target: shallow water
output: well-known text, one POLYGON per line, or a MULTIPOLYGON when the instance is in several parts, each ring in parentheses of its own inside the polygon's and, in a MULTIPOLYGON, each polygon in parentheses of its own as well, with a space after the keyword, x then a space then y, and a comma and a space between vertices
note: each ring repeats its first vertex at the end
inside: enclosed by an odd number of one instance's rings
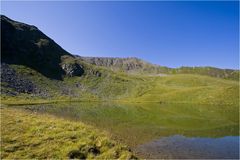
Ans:
POLYGON ((135 150, 139 156, 149 159, 156 159, 160 158, 167 159, 177 159, 175 158, 182 159, 235 159, 239 159, 239 136, 227 136, 219 138, 212 138, 186 137, 179 135, 174 136, 166 137, 138 146, 135 150))
POLYGON ((15 107, 41 113, 49 113, 61 117, 90 124, 96 127, 107 131, 115 138, 129 145, 140 157, 149 158, 162 158, 166 157, 171 158, 180 158, 189 155, 190 158, 208 158, 217 157, 214 155, 220 155, 216 158, 233 157, 238 156, 236 152, 236 144, 238 144, 239 129, 238 124, 239 110, 238 106, 224 106, 202 105, 176 104, 143 103, 127 104, 99 103, 65 103, 63 104, 34 105, 20 106, 13 106, 15 107), (227 145, 232 146, 225 149, 220 147, 216 147, 221 141, 221 145, 227 145), (238 137, 229 140, 228 136, 233 137, 238 137), (219 154, 226 150, 226 154, 219 154), (213 149, 215 150, 209 150, 208 146, 213 149), (175 150, 177 146, 179 150, 175 150), (162 147, 165 145, 169 147, 162 147))

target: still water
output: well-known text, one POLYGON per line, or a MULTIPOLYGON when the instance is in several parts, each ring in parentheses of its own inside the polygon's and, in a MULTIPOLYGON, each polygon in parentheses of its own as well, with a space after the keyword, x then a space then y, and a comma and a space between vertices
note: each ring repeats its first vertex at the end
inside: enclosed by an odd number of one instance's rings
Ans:
POLYGON ((239 106, 225 106, 203 105, 175 104, 144 103, 126 104, 104 103, 64 103, 62 104, 53 104, 18 106, 13 106, 15 107, 40 113, 47 113, 67 119, 83 122, 104 130, 111 134, 112 137, 130 146, 137 155, 142 158, 228 158, 239 159, 238 149, 239 151, 239 106))

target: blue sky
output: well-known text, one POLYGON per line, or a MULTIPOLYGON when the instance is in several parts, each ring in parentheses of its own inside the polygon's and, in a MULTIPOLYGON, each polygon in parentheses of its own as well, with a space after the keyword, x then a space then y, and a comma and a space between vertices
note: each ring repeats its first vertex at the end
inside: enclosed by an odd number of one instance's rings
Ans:
POLYGON ((207 1, 197 2, 190 1, 176 2, 172 1, 168 2, 161 1, 157 2, 82 2, 79 1, 63 2, 50 1, 48 2, 18 2, 1 2, 1 13, 12 19, 34 25, 55 41, 70 53, 85 56, 124 57, 138 57, 155 64, 172 67, 189 66, 213 66, 223 68, 239 68, 239 30, 239 13, 238 2, 211 2, 207 1))

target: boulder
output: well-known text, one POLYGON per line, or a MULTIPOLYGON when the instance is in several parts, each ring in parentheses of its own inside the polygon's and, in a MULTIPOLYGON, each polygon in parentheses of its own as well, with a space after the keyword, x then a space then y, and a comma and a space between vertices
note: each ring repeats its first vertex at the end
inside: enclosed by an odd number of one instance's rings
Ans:
POLYGON ((62 69, 64 70, 66 75, 70 77, 77 76, 79 76, 83 75, 84 71, 83 67, 76 63, 69 63, 67 64, 65 63, 61 65, 62 69))

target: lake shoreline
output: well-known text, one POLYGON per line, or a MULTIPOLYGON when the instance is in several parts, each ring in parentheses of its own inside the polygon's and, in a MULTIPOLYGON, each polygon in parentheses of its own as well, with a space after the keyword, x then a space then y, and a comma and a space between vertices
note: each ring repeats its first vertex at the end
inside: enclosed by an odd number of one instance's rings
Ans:
POLYGON ((15 105, 31 105, 44 104, 48 104, 67 103, 73 103, 77 102, 84 103, 84 102, 89 103, 111 103, 109 102, 118 103, 127 103, 125 104, 131 103, 135 104, 136 103, 150 103, 169 104, 183 104, 208 105, 218 105, 222 106, 227 105, 234 105, 236 104, 220 103, 222 104, 216 103, 201 103, 197 102, 181 101, 142 101, 126 100, 122 99, 122 100, 117 99, 105 100, 100 99, 96 100, 84 99, 69 99, 65 100, 55 99, 49 100, 51 99, 31 99, 31 101, 28 97, 28 99, 17 99, 19 100, 3 99, 1 96, 1 104, 10 106, 15 105))
POLYGON ((26 111, 22 111, 11 108, 1 108, 1 122, 2 128, 1 133, 2 142, 1 144, 2 148, 1 159, 30 158, 53 159, 60 158, 72 159, 77 158, 83 159, 87 158, 94 159, 112 159, 116 158, 125 159, 137 159, 130 151, 128 147, 110 139, 106 133, 86 124, 79 122, 66 121, 66 120, 47 114, 36 114, 26 111), (48 146, 43 150, 43 146, 48 146), (21 138, 18 136, 21 135, 21 138))
MULTIPOLYGON (((2 108, 10 109, 12 108, 21 113, 23 111, 32 114, 42 116, 52 116, 74 123, 83 123, 104 132, 108 133, 110 138, 119 143, 128 145, 136 156, 142 158, 155 158, 144 155, 149 152, 149 150, 140 153, 135 149, 140 145, 144 145, 152 141, 177 134, 179 135, 183 135, 190 138, 193 137, 208 137, 212 138, 223 137, 229 135, 238 135, 238 127, 236 119, 238 116, 238 107, 234 106, 203 105, 189 104, 163 103, 117 103, 116 101, 102 102, 96 101, 92 102, 87 101, 83 102, 65 102, 24 105, 3 105, 2 108)), ((154 149, 158 152, 160 150, 154 149)))

